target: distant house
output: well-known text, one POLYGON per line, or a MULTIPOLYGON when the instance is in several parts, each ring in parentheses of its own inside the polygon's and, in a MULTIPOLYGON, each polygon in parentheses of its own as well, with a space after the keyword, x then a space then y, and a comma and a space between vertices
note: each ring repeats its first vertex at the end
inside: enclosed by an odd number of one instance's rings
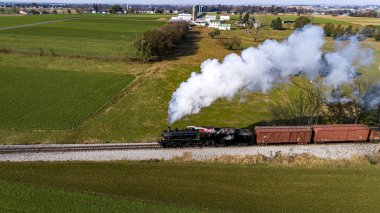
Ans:
POLYGON ((19 11, 19 14, 24 15, 26 15, 29 14, 25 11, 19 11))
POLYGON ((208 22, 215 20, 217 20, 216 15, 206 15, 205 17, 205 21, 208 22))
POLYGON ((231 24, 219 24, 218 29, 221 30, 231 30, 231 24))
POLYGON ((284 20, 283 19, 282 24, 292 24, 296 21, 290 20, 284 20))
POLYGON ((231 19, 229 14, 221 14, 220 16, 220 20, 223 21, 229 21, 231 19))
POLYGON ((209 24, 209 28, 219 28, 219 25, 222 23, 219 21, 210 21, 209 24))

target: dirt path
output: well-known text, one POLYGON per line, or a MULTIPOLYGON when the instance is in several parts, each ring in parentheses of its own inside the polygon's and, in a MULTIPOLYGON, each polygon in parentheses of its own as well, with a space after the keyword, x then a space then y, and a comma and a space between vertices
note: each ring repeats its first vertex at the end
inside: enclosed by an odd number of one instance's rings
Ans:
POLYGON ((48 24, 60 22, 71 20, 79 19, 77 16, 76 18, 72 18, 56 20, 42 22, 38 22, 29 24, 13 26, 8 27, 4 27, 0 28, 0 30, 6 30, 19 28, 35 26, 39 25, 43 25, 48 24))

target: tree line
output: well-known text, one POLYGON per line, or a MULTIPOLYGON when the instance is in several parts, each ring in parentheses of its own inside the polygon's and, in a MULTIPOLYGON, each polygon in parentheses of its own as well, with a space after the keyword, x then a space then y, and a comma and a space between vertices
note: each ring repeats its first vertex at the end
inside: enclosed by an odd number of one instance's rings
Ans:
POLYGON ((328 92, 326 88, 321 85, 304 85, 296 84, 296 89, 294 93, 286 98, 279 99, 270 104, 270 110, 272 117, 277 119, 272 121, 275 125, 301 125, 324 124, 334 124, 357 123, 372 125, 380 125, 380 84, 372 80, 360 78, 354 81, 353 85, 346 85, 328 92))
POLYGON ((374 26, 372 25, 368 25, 361 29, 357 28, 354 28, 351 24, 347 27, 343 27, 343 26, 339 24, 335 25, 331 23, 327 23, 324 27, 325 35, 329 37, 335 38, 352 36, 353 35, 360 34, 366 37, 371 38, 373 37, 376 41, 380 41, 380 29, 378 29, 374 26))
POLYGON ((174 23, 170 23, 158 29, 147 31, 142 34, 134 41, 132 45, 136 53, 135 54, 137 58, 145 61, 149 61, 164 55, 168 55, 173 47, 178 44, 185 39, 188 33, 189 25, 185 22, 178 22, 174 23))

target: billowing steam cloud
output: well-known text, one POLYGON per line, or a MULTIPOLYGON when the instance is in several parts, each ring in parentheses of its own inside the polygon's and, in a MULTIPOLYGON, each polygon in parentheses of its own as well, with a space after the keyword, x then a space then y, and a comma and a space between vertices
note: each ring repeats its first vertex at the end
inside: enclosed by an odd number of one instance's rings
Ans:
POLYGON ((172 123, 186 115, 198 113, 204 107, 208 107, 216 100, 220 98, 232 99, 239 91, 258 91, 265 92, 272 88, 276 83, 287 81, 290 76, 298 74, 302 72, 311 80, 319 76, 322 70, 324 71, 325 83, 336 87, 351 80, 355 75, 355 64, 361 64, 370 63, 371 53, 364 49, 360 49, 360 44, 353 38, 347 46, 338 46, 337 51, 323 55, 322 50, 324 43, 324 32, 322 28, 317 26, 307 26, 301 30, 296 31, 286 40, 282 42, 278 42, 273 40, 267 40, 257 48, 251 47, 242 51, 241 56, 233 53, 226 56, 221 64, 217 59, 209 59, 201 64, 201 72, 197 73, 193 72, 188 80, 182 83, 172 96, 169 106, 169 122, 172 123))
POLYGON ((348 82, 354 79, 357 75, 356 70, 356 66, 360 65, 360 66, 372 64, 373 60, 373 54, 371 49, 361 49, 360 44, 355 37, 351 37, 349 44, 345 45, 343 43, 338 41, 337 46, 338 51, 328 53, 324 56, 326 61, 323 62, 328 65, 324 67, 324 71, 328 73, 325 79, 325 83, 328 85, 332 85, 336 88, 340 85, 348 82))

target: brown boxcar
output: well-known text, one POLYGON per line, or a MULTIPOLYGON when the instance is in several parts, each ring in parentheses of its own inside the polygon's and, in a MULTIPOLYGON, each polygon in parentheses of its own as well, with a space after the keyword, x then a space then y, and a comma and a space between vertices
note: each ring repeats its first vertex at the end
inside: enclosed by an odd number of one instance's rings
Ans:
POLYGON ((255 127, 255 133, 257 144, 261 145, 264 144, 269 144, 290 143, 307 144, 311 142, 312 131, 310 127, 304 126, 285 126, 281 127, 277 126, 269 126, 265 127, 255 127))
POLYGON ((367 141, 370 133, 370 128, 364 125, 356 124, 343 124, 341 125, 312 125, 313 132, 314 134, 313 139, 314 143, 337 142, 363 142, 367 141))
POLYGON ((380 127, 370 127, 371 131, 369 138, 370 141, 375 142, 380 142, 380 127))

